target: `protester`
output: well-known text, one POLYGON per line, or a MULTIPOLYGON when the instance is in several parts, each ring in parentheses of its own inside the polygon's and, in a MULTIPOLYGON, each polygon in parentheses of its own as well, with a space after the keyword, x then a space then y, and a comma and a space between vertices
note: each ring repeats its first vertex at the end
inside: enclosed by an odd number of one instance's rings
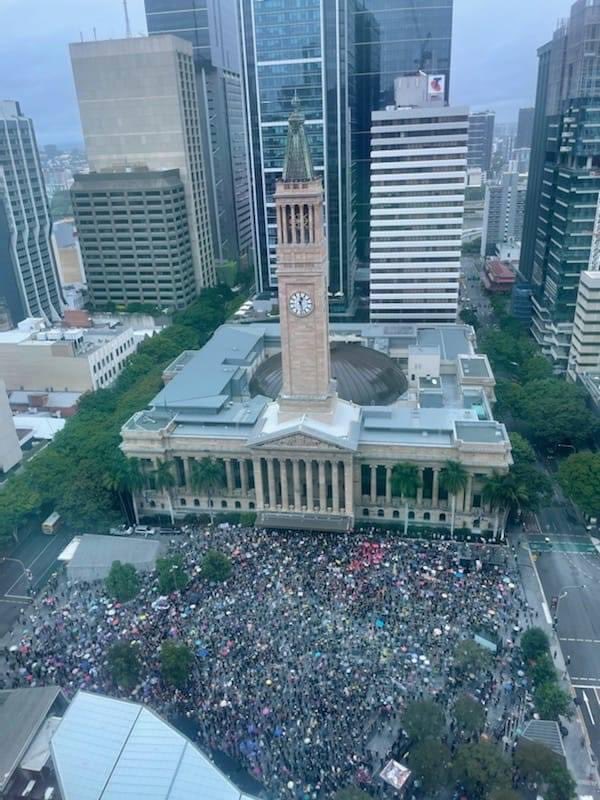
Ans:
POLYGON ((467 690, 487 707, 506 706, 509 715, 517 663, 511 647, 526 608, 503 549, 482 547, 481 561, 461 559, 457 543, 401 540, 372 530, 356 534, 279 533, 236 527, 195 530, 170 542, 170 550, 183 558, 190 581, 186 589, 169 596, 168 601, 152 605, 159 595, 156 575, 143 576, 140 596, 124 606, 109 600, 102 585, 59 583, 20 615, 21 635, 15 631, 0 660, 2 683, 9 687, 59 683, 70 697, 80 688, 143 701, 170 719, 185 717, 197 727, 199 743, 207 749, 223 751, 240 763, 276 797, 328 797, 341 786, 369 781, 390 753, 407 702, 430 697, 449 709, 460 692, 467 690), (481 630, 492 632, 505 647, 494 668, 468 676, 453 667, 457 643, 481 630), (138 643, 142 669, 139 683, 130 693, 114 685, 106 660, 110 646, 122 640, 138 643), (166 684, 160 673, 160 646, 168 638, 187 644, 196 657, 186 686, 182 690, 166 684), (234 571, 223 584, 208 584, 200 575, 201 556, 211 547, 230 557, 234 571), (496 553, 496 565, 485 565, 487 552, 496 553))

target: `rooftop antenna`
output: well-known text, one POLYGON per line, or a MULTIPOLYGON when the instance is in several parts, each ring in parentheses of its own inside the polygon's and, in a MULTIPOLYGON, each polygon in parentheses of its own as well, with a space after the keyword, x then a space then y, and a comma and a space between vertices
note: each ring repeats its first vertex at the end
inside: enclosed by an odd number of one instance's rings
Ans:
POLYGON ((80 31, 80 41, 83 42, 84 40, 83 33, 84 32, 80 31))
POLYGON ((97 31, 95 25, 93 28, 93 32, 94 40, 97 41, 97 31))
POLYGON ((130 21, 128 10, 128 5, 127 0, 123 0, 123 9, 125 18, 126 34, 127 39, 132 37, 130 21))

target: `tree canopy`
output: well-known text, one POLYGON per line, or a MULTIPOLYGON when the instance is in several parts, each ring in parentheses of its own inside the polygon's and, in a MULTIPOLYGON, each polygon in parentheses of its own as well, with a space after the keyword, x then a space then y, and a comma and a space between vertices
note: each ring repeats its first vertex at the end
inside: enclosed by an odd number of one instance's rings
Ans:
POLYGON ((450 772, 451 754, 448 746, 439 741, 428 739, 418 743, 411 748, 408 757, 408 764, 414 775, 420 782, 428 796, 434 794, 440 789, 447 786, 450 772))
POLYGON ((158 575, 159 590, 163 594, 168 594, 172 592, 184 589, 187 585, 189 580, 182 558, 176 555, 157 559, 156 568, 158 575))
POLYGON ((542 683, 536 690, 534 696, 534 700, 535 706, 542 719, 553 720, 558 720, 559 716, 570 716, 571 699, 568 693, 561 689, 556 681, 542 683))
POLYGON ((106 588, 109 594, 120 602, 128 602, 137 596, 140 589, 140 579, 133 565, 116 560, 112 564, 111 568, 105 582, 106 588))
POLYGON ((127 641, 122 641, 114 644, 108 651, 108 666, 113 680, 117 685, 129 690, 133 689, 138 682, 140 670, 140 664, 137 646, 127 641))
POLYGON ((190 649, 184 644, 180 644, 173 641, 164 641, 160 649, 161 672, 164 681, 178 688, 183 688, 188 680, 190 670, 193 660, 193 655, 190 649))
POLYGON ((445 725, 445 721, 443 712, 440 706, 434 702, 429 700, 424 700, 420 701, 414 701, 409 704, 402 715, 401 722, 403 728, 411 740, 415 742, 421 742, 427 739, 435 739, 440 737, 445 725))
POLYGON ((572 454, 560 464, 558 476, 561 486, 565 492, 582 511, 591 516, 600 516, 600 453, 586 451, 572 454))
POLYGON ((508 763, 491 743, 483 741, 472 744, 463 745, 458 748, 453 766, 456 779, 462 784, 470 797, 475 798, 487 798, 495 790, 501 790, 510 788, 511 780, 511 771, 508 763))
POLYGON ((550 643, 547 635, 540 627, 531 627, 522 635, 520 643, 524 658, 527 661, 535 660, 541 656, 549 653, 550 649, 550 643))
POLYGON ((467 736, 480 732, 483 728, 485 723, 485 710, 481 703, 476 700, 468 694, 463 694, 457 700, 454 705, 452 712, 454 718, 460 730, 464 731, 467 736))
POLYGON ((477 673, 488 667, 491 661, 491 656, 490 652, 479 645, 473 640, 465 640, 458 643, 454 653, 454 662, 456 667, 463 671, 471 673, 477 673))
POLYGON ((214 550, 209 550, 203 558, 201 566, 201 574, 204 579, 214 583, 223 582, 228 578, 231 573, 232 567, 230 559, 226 556, 218 551, 214 550))

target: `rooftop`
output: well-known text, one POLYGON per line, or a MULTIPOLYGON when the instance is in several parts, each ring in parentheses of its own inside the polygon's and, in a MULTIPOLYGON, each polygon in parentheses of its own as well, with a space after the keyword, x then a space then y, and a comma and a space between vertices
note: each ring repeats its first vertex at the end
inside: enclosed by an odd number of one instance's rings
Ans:
POLYGON ((80 691, 73 699, 52 740, 52 754, 63 800, 136 800, 142 797, 146 800, 188 800, 195 797, 204 800, 250 800, 192 743, 150 709, 134 703, 80 691))

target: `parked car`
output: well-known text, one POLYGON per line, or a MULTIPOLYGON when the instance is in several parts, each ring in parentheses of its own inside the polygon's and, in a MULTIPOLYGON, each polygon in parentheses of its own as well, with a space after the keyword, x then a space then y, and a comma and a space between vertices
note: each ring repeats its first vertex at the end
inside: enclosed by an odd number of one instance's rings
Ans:
POLYGON ((151 526, 143 525, 137 525, 134 529, 135 535, 142 535, 146 537, 154 535, 157 529, 151 526))
POLYGON ((119 536, 128 536, 132 535, 134 530, 131 526, 121 525, 122 526, 111 527, 109 530, 110 535, 119 536))

